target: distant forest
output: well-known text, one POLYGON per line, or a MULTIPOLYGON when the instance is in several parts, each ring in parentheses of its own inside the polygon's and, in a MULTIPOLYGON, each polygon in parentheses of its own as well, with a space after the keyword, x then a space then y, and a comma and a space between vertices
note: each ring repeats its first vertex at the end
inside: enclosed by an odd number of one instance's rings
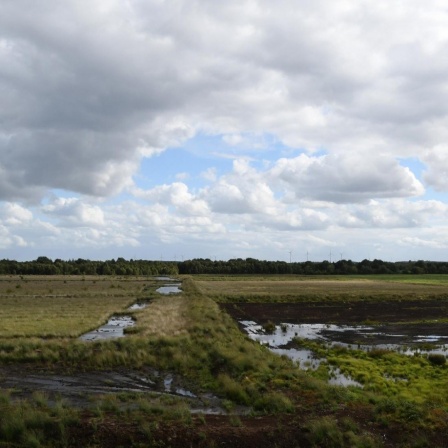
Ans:
POLYGON ((192 274, 281 274, 316 275, 358 275, 393 274, 448 274, 448 262, 416 261, 388 262, 376 259, 372 261, 366 259, 360 262, 355 262, 348 260, 313 262, 300 262, 268 261, 249 258, 243 259, 239 258, 226 261, 214 261, 210 259, 193 259, 180 262, 176 261, 128 260, 121 258, 103 261, 94 261, 82 259, 70 260, 65 261, 60 259, 52 260, 47 257, 42 256, 33 261, 20 262, 6 259, 0 260, 0 274, 21 275, 129 275, 140 276, 163 275, 192 274))

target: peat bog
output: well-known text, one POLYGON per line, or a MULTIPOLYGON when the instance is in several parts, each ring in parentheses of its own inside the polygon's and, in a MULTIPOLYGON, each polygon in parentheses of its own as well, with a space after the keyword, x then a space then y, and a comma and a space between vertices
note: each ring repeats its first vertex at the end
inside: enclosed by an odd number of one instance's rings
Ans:
POLYGON ((430 343, 438 346, 448 344, 448 301, 442 300, 422 300, 409 301, 353 302, 336 303, 322 302, 278 303, 224 303, 220 305, 244 328, 248 327, 241 322, 252 321, 262 326, 270 321, 276 326, 285 330, 277 332, 279 336, 284 335, 284 343, 275 343, 277 347, 287 345, 295 336, 323 340, 328 342, 344 344, 360 348, 365 345, 368 349, 381 348, 400 349, 404 347, 427 348, 430 343))
POLYGON ((174 280, 168 277, 33 277, 5 276, 0 278, 0 341, 0 446, 67 447, 147 447, 223 446, 246 447, 443 447, 448 439, 448 373, 445 354, 434 363, 427 355, 429 347, 446 344, 448 283, 438 276, 437 282, 421 285, 392 281, 365 279, 312 279, 300 277, 186 277, 174 280), (357 350, 362 343, 385 343, 384 334, 402 334, 404 345, 420 344, 424 354, 409 356, 383 349, 357 350), (118 337, 86 341, 78 339, 112 321, 133 321, 118 337), (242 331, 249 320, 259 324, 252 335, 272 340, 292 336, 286 344, 278 343, 275 354, 242 331), (300 366, 284 355, 283 349, 301 353, 300 366), (312 325, 320 327, 316 338, 308 337, 312 325), (342 325, 363 331, 339 331, 342 325), (345 387, 337 386, 337 379, 346 378, 345 387), (177 288, 173 290, 157 292, 160 287, 177 288), (343 333, 343 340, 333 341, 343 333))

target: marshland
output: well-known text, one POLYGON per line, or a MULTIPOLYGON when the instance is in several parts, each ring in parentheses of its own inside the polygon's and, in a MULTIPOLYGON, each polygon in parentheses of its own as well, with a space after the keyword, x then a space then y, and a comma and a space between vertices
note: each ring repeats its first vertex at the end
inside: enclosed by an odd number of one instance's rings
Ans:
POLYGON ((89 446, 306 446, 389 447, 445 446, 448 439, 448 370, 445 351, 448 321, 448 275, 319 276, 273 275, 184 275, 158 279, 154 276, 24 275, 5 275, 0 278, 0 446, 66 447, 89 446), (85 340, 82 336, 105 326, 112 319, 125 319, 133 323, 111 338, 85 340), (350 339, 338 340, 333 326, 368 327, 372 337, 364 338, 353 332, 350 339), (410 335, 400 347, 384 346, 376 339, 381 332, 410 335), (312 337, 293 328, 319 324, 324 332, 312 337), (305 350, 309 361, 297 362, 288 352, 305 350), (292 336, 273 348, 268 340, 288 333, 292 336), (339 374, 350 380, 343 387, 331 381, 339 374), (243 323, 251 321, 256 329, 249 335, 243 323), (156 290, 168 285, 170 294, 162 294, 156 290), (412 336, 429 336, 416 343, 412 336))

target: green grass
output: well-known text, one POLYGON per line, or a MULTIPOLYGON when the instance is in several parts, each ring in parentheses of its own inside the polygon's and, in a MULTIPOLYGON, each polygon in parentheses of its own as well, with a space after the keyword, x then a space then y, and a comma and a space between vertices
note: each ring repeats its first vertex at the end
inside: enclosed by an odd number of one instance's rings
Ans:
POLYGON ((105 322, 115 312, 123 310, 132 303, 133 299, 128 297, 34 297, 22 296, 24 297, 0 297, 0 338, 35 337, 45 338, 66 337, 75 337, 97 327, 105 322))
MULTIPOLYGON (((176 372, 196 383, 197 387, 210 390, 239 404, 251 406, 255 403, 260 411, 266 412, 291 409, 292 405, 273 380, 278 375, 287 374, 296 384, 307 383, 303 373, 295 369, 291 361, 279 358, 264 347, 246 338, 227 314, 223 313, 215 302, 201 293, 191 278, 183 281, 183 293, 178 297, 158 297, 145 309, 135 313, 138 331, 132 332, 124 338, 101 342, 88 343, 64 336, 83 331, 79 319, 87 319, 86 313, 95 322, 135 300, 132 295, 109 298, 99 294, 89 300, 82 298, 59 298, 47 297, 32 305, 34 311, 22 312, 21 307, 34 299, 27 297, 5 298, 5 309, 0 319, 7 321, 9 312, 15 311, 23 316, 22 325, 4 332, 8 337, 0 338, 0 362, 33 363, 60 369, 104 369, 122 366, 133 368, 152 366, 158 369, 176 372), (55 333, 59 324, 68 326, 58 330, 63 337, 43 338, 47 335, 55 333), (38 310, 42 311, 47 319, 33 319, 38 310), (67 306, 62 312, 56 304, 62 299, 67 306), (178 324, 174 329, 169 325, 173 317, 178 324), (24 330, 28 324, 31 329, 27 338, 24 330), (267 390, 273 393, 263 398, 267 390), (15 333, 24 336, 11 338, 15 333), (69 320, 76 320, 75 324, 69 324, 69 320), (50 330, 50 325, 55 325, 54 329, 50 330)), ((147 285, 145 294, 154 294, 147 285)), ((91 327, 89 322, 84 328, 91 327)))
MULTIPOLYGON (((410 275, 393 275, 395 274, 380 275, 382 274, 373 276, 374 279, 377 280, 393 282, 414 284, 435 285, 448 285, 448 274, 432 274, 410 275)), ((368 277, 367 276, 363 278, 372 278, 372 276, 368 277)), ((357 277, 352 276, 353 279, 357 277)))
POLYGON ((403 354, 385 350, 373 350, 369 352, 358 350, 351 350, 340 347, 330 347, 315 341, 300 340, 296 341, 302 346, 314 351, 319 358, 326 359, 328 364, 323 364, 318 375, 323 376, 328 376, 330 366, 338 367, 341 372, 363 385, 364 391, 376 393, 380 395, 408 401, 424 407, 430 407, 435 404, 448 412, 448 367, 444 364, 435 364, 425 355, 408 356, 403 354))
POLYGON ((93 277, 63 277, 59 276, 37 277, 23 277, 1 276, 0 281, 0 338, 57 338, 76 337, 105 323, 112 314, 122 312, 139 297, 144 296, 144 290, 150 282, 142 278, 123 279, 111 277, 107 278, 93 277))

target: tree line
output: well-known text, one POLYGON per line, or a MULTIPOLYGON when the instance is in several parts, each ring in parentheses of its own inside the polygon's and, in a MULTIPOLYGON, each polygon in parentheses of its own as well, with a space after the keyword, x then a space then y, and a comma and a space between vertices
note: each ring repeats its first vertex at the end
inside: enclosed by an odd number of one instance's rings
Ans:
POLYGON ((4 259, 0 261, 0 274, 21 275, 125 275, 144 276, 190 274, 286 274, 309 275, 358 275, 393 274, 448 274, 448 262, 414 261, 389 262, 376 259, 372 261, 366 259, 359 262, 348 260, 313 262, 293 262, 260 260, 252 258, 238 258, 225 261, 199 258, 180 262, 174 261, 138 260, 120 258, 103 261, 95 261, 83 259, 65 260, 58 259, 54 260, 44 256, 40 256, 35 260, 22 262, 4 259))
POLYGON ((360 262, 355 262, 351 260, 341 260, 334 262, 325 261, 319 262, 296 262, 288 263, 284 261, 268 261, 249 258, 244 259, 239 258, 226 261, 213 261, 209 259, 194 259, 178 263, 179 274, 286 274, 309 275, 357 275, 392 274, 448 274, 448 262, 414 261, 389 262, 376 259, 372 261, 366 259, 360 262))
POLYGON ((103 261, 95 261, 83 259, 69 260, 64 261, 60 259, 52 260, 47 257, 41 256, 33 261, 20 262, 13 260, 0 260, 0 274, 31 275, 127 275, 142 276, 165 275, 178 275, 178 268, 176 262, 170 262, 143 260, 127 260, 120 258, 103 261))

